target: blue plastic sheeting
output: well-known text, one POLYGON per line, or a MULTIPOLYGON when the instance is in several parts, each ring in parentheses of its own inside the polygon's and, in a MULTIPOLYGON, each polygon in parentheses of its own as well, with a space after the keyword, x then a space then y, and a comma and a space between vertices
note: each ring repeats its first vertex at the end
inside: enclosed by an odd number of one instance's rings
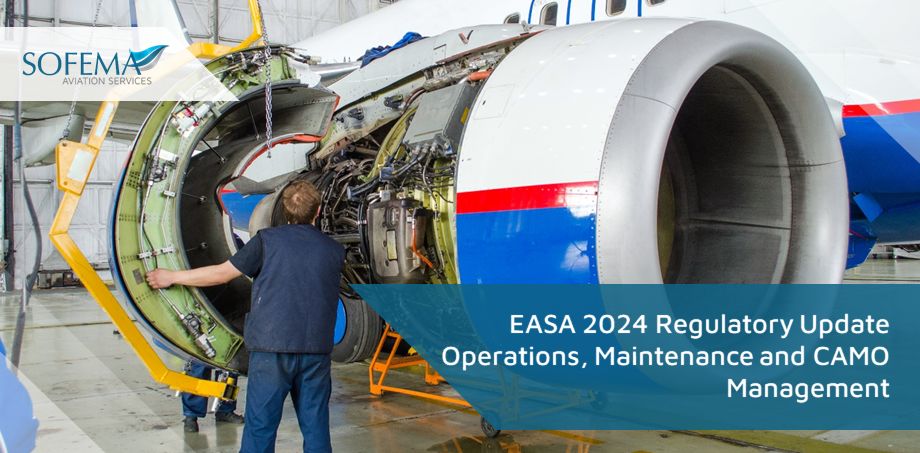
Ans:
POLYGON ((341 297, 338 302, 337 313, 336 321, 334 331, 334 344, 339 344, 343 338, 345 333, 347 329, 347 315, 345 311, 343 302, 342 302, 341 297))
MULTIPOLYGON (((33 416, 32 403, 26 389, 5 365, 5 359, 0 359, 4 361, 0 368, 0 415, 0 439, 5 445, 8 453, 24 453, 32 451, 35 447, 35 438, 39 423, 33 416)), ((0 342, 0 352, 6 353, 2 343, 0 342)))
POLYGON ((393 45, 384 47, 382 46, 375 47, 367 50, 365 54, 361 57, 362 63, 361 67, 366 66, 374 60, 385 56, 395 50, 406 46, 410 44, 426 38, 415 32, 407 32, 402 39, 393 45))
POLYGON ((844 429, 920 429, 920 389, 915 382, 920 369, 920 310, 913 285, 354 285, 354 289, 496 428, 556 430, 645 429, 708 430, 726 429, 819 430, 844 429))
POLYGON ((226 191, 220 194, 221 201, 231 220, 233 228, 248 231, 250 218, 255 208, 260 201, 265 198, 266 194, 252 194, 244 196, 237 192, 226 191))
POLYGON ((853 197, 854 200, 869 221, 872 222, 878 218, 884 211, 884 210, 872 194, 866 193, 862 193, 853 197))

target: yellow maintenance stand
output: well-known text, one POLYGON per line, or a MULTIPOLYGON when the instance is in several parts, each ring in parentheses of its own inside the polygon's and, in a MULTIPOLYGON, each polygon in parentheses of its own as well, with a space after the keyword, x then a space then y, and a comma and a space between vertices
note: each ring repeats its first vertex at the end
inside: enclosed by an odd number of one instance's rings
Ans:
MULTIPOLYGON (((85 187, 115 114, 119 102, 133 91, 114 89, 109 94, 110 99, 103 102, 95 119, 93 128, 85 144, 63 140, 56 147, 57 171, 57 184, 64 196, 51 228, 50 239, 93 297, 105 311, 148 369, 155 380, 178 391, 225 400, 235 400, 240 390, 232 377, 223 382, 196 379, 185 374, 168 369, 138 328, 94 269, 71 237, 68 231, 85 187)), ((238 46, 233 48, 216 44, 198 42, 189 46, 188 50, 194 58, 213 59, 234 51, 249 47, 260 40, 262 35, 261 19, 257 0, 248 0, 253 26, 253 33, 238 46)), ((150 74, 153 80, 159 79, 186 62, 180 57, 164 61, 150 74)))

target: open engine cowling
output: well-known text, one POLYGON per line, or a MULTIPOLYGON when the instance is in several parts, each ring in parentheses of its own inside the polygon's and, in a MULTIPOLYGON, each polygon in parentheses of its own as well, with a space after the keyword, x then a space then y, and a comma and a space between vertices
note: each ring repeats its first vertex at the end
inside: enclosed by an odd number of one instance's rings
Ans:
MULTIPOLYGON (((274 60, 276 137, 292 141, 329 132, 307 155, 308 163, 263 199, 247 222, 251 231, 285 222, 276 202, 278 192, 290 178, 311 180, 324 195, 317 226, 346 247, 340 315, 346 321, 332 357, 343 362, 367 359, 380 337, 381 320, 347 285, 357 283, 839 283, 844 268, 848 219, 847 184, 836 127, 819 88, 796 57, 770 37, 728 23, 667 19, 609 21, 538 31, 519 24, 472 27, 461 41, 456 31, 417 42, 339 79, 329 87, 343 98, 303 83, 288 49, 279 49, 274 60)), ((165 264, 178 269, 221 263, 235 250, 230 218, 218 199, 221 188, 264 149, 258 130, 264 122, 259 64, 254 53, 246 60, 212 61, 212 71, 232 71, 240 104, 219 106, 189 134, 175 131, 169 116, 193 112, 198 107, 161 104, 141 132, 116 201, 113 258, 130 303, 172 351, 224 368, 246 372, 240 320, 249 307, 248 282, 244 277, 221 289, 151 291, 142 273, 165 264)))
POLYGON ((245 373, 248 367, 248 352, 243 343, 243 319, 249 310, 251 281, 241 276, 225 285, 203 288, 178 286, 156 290, 146 284, 145 273, 158 267, 175 270, 195 268, 225 262, 237 249, 232 228, 221 202, 221 189, 238 176, 255 157, 266 151, 264 134, 266 67, 271 64, 275 143, 318 141, 325 134, 339 97, 306 78, 312 74, 296 64, 302 57, 282 48, 273 48, 269 59, 261 48, 228 54, 211 62, 206 66, 237 99, 214 98, 208 93, 196 93, 196 101, 158 103, 146 120, 125 165, 113 206, 111 260, 113 274, 130 310, 136 314, 161 346, 181 357, 192 357, 209 365, 245 373))

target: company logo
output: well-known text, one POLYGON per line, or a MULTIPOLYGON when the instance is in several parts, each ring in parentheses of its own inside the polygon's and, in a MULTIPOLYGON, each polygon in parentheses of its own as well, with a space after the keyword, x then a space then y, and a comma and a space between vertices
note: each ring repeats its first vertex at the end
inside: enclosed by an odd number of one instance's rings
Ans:
POLYGON ((235 96, 196 58, 186 50, 187 43, 163 27, 13 27, 4 29, 5 39, 0 39, 0 101, 57 102, 71 102, 75 99, 95 102, 114 99, 149 102, 168 101, 199 101, 206 98, 236 100, 235 96))
POLYGON ((129 51, 132 59, 136 62, 136 66, 141 70, 146 70, 154 66, 155 66, 162 54, 162 51, 168 46, 164 45, 151 46, 151 47, 139 52, 129 51))
POLYGON ((151 83, 150 78, 134 78, 156 65, 167 45, 155 45, 141 51, 136 52, 129 49, 126 57, 117 53, 107 56, 99 52, 68 52, 60 53, 51 51, 38 54, 31 52, 24 53, 22 59, 25 67, 21 74, 28 76, 39 75, 50 76, 68 76, 63 79, 62 84, 92 84, 97 85, 110 84, 114 85, 125 84, 139 84, 146 85, 151 83), (127 77, 109 77, 107 81, 105 76, 129 76, 127 77))

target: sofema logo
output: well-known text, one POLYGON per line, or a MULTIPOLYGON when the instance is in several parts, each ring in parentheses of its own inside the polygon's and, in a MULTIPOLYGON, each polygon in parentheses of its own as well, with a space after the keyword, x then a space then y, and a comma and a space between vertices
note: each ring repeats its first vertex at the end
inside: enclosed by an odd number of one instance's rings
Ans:
POLYGON ((46 52, 36 56, 36 52, 26 52, 23 56, 23 62, 27 68, 21 72, 25 76, 42 75, 50 77, 64 75, 61 85, 80 84, 105 85, 148 85, 152 83, 151 77, 141 77, 143 72, 155 66, 167 45, 155 45, 141 51, 136 52, 129 49, 127 56, 123 59, 116 53, 110 56, 105 56, 98 52, 66 52, 62 54, 55 52, 46 52))
POLYGON ((154 46, 139 52, 134 52, 129 50, 132 59, 136 62, 136 66, 141 70, 146 70, 156 65, 163 51, 167 46, 163 45, 154 46))

